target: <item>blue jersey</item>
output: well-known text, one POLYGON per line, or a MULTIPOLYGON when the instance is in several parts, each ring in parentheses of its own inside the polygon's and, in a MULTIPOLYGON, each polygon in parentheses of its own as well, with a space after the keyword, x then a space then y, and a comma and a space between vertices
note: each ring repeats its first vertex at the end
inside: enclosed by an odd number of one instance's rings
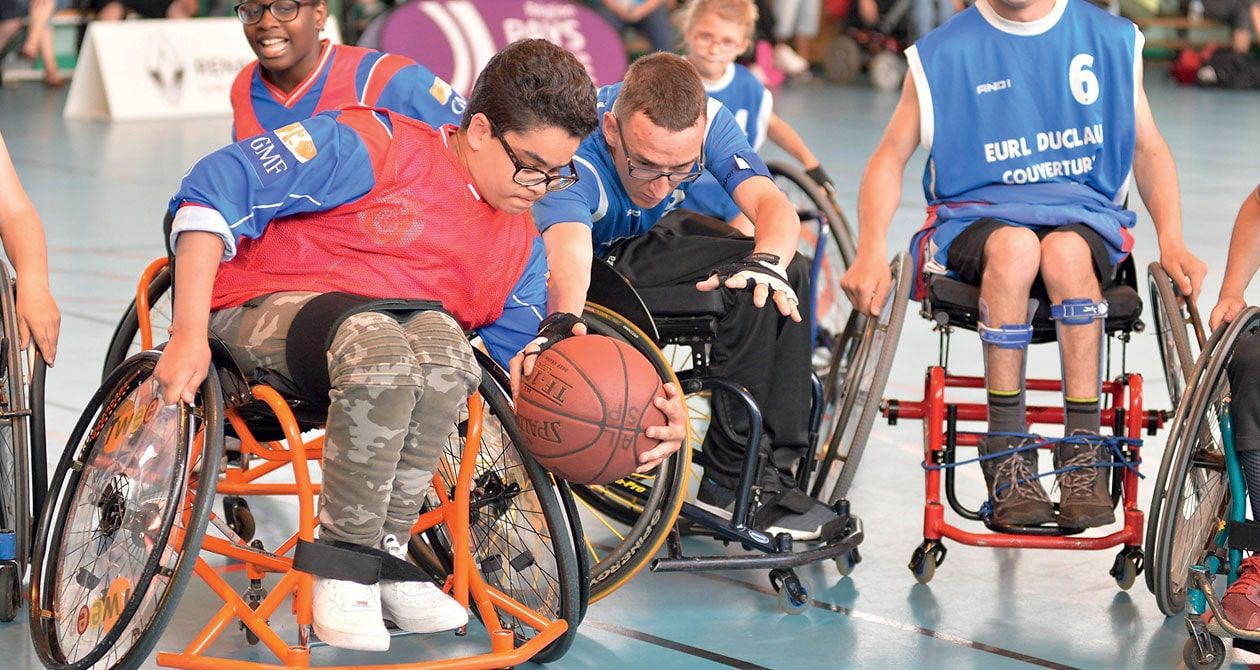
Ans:
POLYGON ((743 65, 736 63, 730 65, 718 81, 711 83, 706 82, 705 87, 710 97, 719 100, 733 115, 737 123, 747 136, 750 145, 756 150, 760 149, 766 138, 768 125, 772 115, 773 97, 770 91, 743 65))
MULTIPOLYGON (((591 227, 596 254, 604 258, 615 242, 644 235, 669 211, 681 206, 691 184, 682 184, 661 203, 650 209, 642 209, 631 201, 622 184, 602 132, 602 126, 583 140, 573 160, 580 179, 572 188, 547 194, 533 208, 534 218, 541 232, 558 223, 579 223, 591 227)), ((717 101, 710 98, 707 113, 708 119, 702 151, 705 172, 714 177, 729 196, 747 179, 756 176, 770 177, 767 168, 752 148, 730 112, 717 101)), ((597 109, 600 115, 612 109, 622 84, 618 83, 601 88, 597 97, 597 109)))
POLYGON ((935 223, 917 235, 913 251, 943 265, 948 244, 966 225, 980 218, 991 217, 1026 226, 1056 226, 1080 221, 1095 230, 1108 242, 1115 263, 1130 250, 1134 214, 1124 209, 1136 142, 1135 104, 1140 80, 1143 37, 1131 21, 1109 15, 1084 0, 1058 0, 1047 17, 1028 23, 1011 22, 997 15, 985 0, 981 0, 906 50, 919 101, 922 145, 930 152, 923 178, 924 193, 936 216, 935 223))
MULTIPOLYGON (((329 112, 226 147, 204 157, 187 173, 169 207, 176 212, 170 240, 173 249, 179 235, 192 230, 216 233, 225 244, 224 261, 235 257, 240 239, 259 240, 274 222, 297 215, 328 211, 363 199, 398 193, 398 186, 390 181, 379 156, 400 131, 388 113, 359 109, 329 112)), ((506 278, 511 286, 498 319, 477 329, 492 356, 506 367, 508 360, 534 338, 546 306, 546 258, 541 239, 530 230, 533 245, 518 277, 506 278)), ((444 197, 460 200, 468 198, 463 189, 476 190, 460 181, 459 191, 444 197)), ((478 196, 468 207, 485 207, 478 196)), ((449 126, 441 132, 443 139, 455 129, 449 126)), ((425 202, 410 202, 411 207, 425 207, 425 202)), ((457 314, 460 306, 448 305, 448 310, 457 314)), ((407 129, 407 142, 415 131, 407 129)))
MULTIPOLYGON (((705 82, 705 87, 710 97, 718 100, 731 112, 740 128, 744 131, 752 148, 759 151, 767 136, 767 131, 773 108, 773 95, 745 66, 736 63, 730 65, 720 79, 714 83, 705 82)), ((688 195, 687 208, 728 222, 740 214, 738 207, 713 178, 705 175, 692 185, 688 195)))
POLYGON ((233 83, 231 97, 234 116, 233 137, 237 141, 304 120, 318 113, 352 105, 360 105, 390 110, 421 121, 435 128, 448 124, 459 124, 467 102, 445 82, 428 69, 408 58, 354 46, 332 45, 325 39, 318 63, 304 81, 287 94, 264 79, 262 69, 257 60, 243 68, 233 83))

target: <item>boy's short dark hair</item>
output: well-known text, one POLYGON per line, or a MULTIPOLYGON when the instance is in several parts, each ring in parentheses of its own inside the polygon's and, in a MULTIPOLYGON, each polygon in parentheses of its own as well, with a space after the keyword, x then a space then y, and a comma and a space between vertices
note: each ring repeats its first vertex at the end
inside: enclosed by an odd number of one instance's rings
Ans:
POLYGON ((675 132, 691 128, 707 114, 707 93, 697 71, 689 61, 675 54, 660 52, 637 59, 627 71, 613 109, 619 119, 627 119, 636 112, 643 111, 656 126, 675 132))
POLYGON ((478 77, 461 122, 461 128, 466 129, 475 114, 482 113, 493 122, 500 133, 525 132, 545 127, 557 127, 576 137, 584 137, 592 132, 597 124, 595 88, 584 66, 568 51, 543 39, 527 39, 512 43, 492 57, 478 77))

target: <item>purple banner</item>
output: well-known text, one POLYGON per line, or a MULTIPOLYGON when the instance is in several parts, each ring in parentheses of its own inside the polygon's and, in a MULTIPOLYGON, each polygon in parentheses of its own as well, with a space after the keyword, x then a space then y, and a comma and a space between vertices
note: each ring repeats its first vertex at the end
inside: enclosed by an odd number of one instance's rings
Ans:
POLYGON ((527 38, 544 38, 567 49, 583 63, 598 87, 621 80, 627 67, 627 55, 619 35, 597 14, 587 7, 565 0, 414 0, 378 17, 368 27, 357 44, 412 58, 423 64, 465 95, 470 91, 478 73, 496 52, 511 42, 527 38))

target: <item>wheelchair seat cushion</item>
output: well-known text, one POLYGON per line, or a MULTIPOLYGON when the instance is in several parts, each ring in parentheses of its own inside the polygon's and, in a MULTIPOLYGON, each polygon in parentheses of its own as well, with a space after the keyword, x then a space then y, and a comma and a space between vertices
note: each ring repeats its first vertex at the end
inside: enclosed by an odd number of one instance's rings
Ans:
MULTIPOLYGON (((976 330, 979 317, 979 287, 942 275, 929 275, 927 279, 928 294, 924 304, 926 316, 954 327, 976 330)), ((1109 333, 1134 331, 1142 312, 1141 300, 1135 288, 1125 284, 1119 284, 1103 290, 1103 298, 1108 302, 1108 315, 1105 329, 1109 333)), ((1056 326, 1050 316, 1050 301, 1047 296, 1032 296, 1039 301, 1032 322, 1034 343, 1056 341, 1056 326)))
POLYGON ((721 290, 713 291, 701 291, 690 285, 679 285, 636 289, 648 310, 655 316, 673 317, 678 316, 720 316, 725 312, 724 299, 721 290))

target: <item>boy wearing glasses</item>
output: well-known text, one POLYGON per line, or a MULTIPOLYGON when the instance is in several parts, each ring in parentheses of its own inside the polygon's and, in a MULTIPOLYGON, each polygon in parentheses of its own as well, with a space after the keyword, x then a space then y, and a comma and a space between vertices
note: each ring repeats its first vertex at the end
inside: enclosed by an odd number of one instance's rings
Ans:
MULTIPOLYGON (((800 224, 796 211, 776 186, 729 111, 708 96, 695 68, 680 56, 661 52, 636 60, 622 82, 599 90, 600 127, 582 142, 575 159, 579 181, 572 189, 546 195, 532 211, 545 240, 550 268, 549 303, 551 311, 581 314, 588 287, 593 254, 610 261, 637 288, 676 286, 680 291, 728 289, 711 358, 712 372, 746 386, 760 406, 775 463, 762 474, 763 502, 757 525, 770 533, 787 532, 800 541, 819 538, 822 526, 835 515, 794 488, 788 469, 808 444, 808 416, 811 408, 809 306, 797 299, 808 294, 808 264, 795 256, 800 224), (711 174, 755 226, 755 237, 742 236, 721 221, 679 210, 690 184, 704 173, 711 174)), ((747 417, 740 407, 718 393, 714 401, 713 421, 703 443, 706 467, 697 503, 713 513, 730 517, 748 435, 747 417)))
MULTIPOLYGON (((223 341, 241 368, 289 396, 328 404, 320 510, 320 543, 382 550, 401 560, 441 451, 481 374, 464 330, 493 328, 510 293, 534 296, 534 309, 543 308, 545 277, 528 207, 550 189, 563 189, 576 182, 570 162, 581 138, 594 127, 594 89, 582 65, 570 53, 542 39, 514 43, 490 60, 478 80, 461 126, 435 129, 393 112, 356 108, 326 113, 221 149, 195 164, 171 203, 176 212, 170 242, 176 253, 175 314, 171 338, 154 372, 167 402, 191 402, 208 366, 207 329, 223 341)), ((313 621, 319 639, 336 647, 373 651, 388 649, 390 638, 381 617, 410 632, 432 632, 456 628, 468 621, 465 610, 428 582, 383 581, 371 585, 315 575, 313 621)), ((680 446, 684 413, 672 388, 673 405, 659 398, 673 425, 654 428, 662 458, 680 446)))
MULTIPOLYGON (((685 7, 682 26, 686 58, 697 70, 710 97, 719 100, 732 113, 754 149, 759 150, 767 138, 798 161, 812 180, 825 190, 835 192, 832 181, 795 129, 773 111, 773 95, 748 68, 736 62, 736 58, 748 50, 758 17, 758 7, 752 0, 691 0, 685 7)), ((745 234, 753 234, 751 225, 718 182, 707 176, 701 177, 688 193, 687 208, 725 220, 745 234)))
POLYGON ((333 45, 319 37, 329 13, 324 0, 274 0, 270 2, 246 2, 236 5, 236 14, 243 26, 245 36, 259 60, 244 67, 235 79, 230 93, 234 115, 233 139, 237 141, 308 118, 317 113, 355 104, 387 109, 435 126, 458 124, 467 102, 432 72, 408 58, 353 46, 333 45))

